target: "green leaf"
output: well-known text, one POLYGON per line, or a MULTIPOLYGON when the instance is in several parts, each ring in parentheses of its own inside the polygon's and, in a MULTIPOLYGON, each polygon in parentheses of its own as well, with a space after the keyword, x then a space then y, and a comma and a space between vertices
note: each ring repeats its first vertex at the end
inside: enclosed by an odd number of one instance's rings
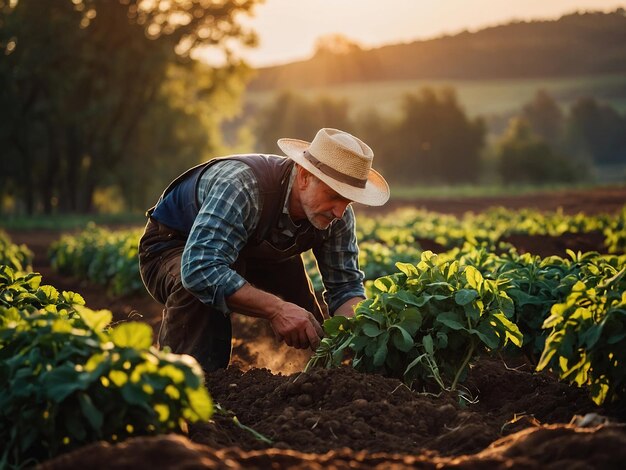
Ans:
POLYGON ((381 331, 378 325, 370 322, 366 322, 368 323, 363 324, 362 329, 363 333, 368 336, 371 337, 376 337, 380 335, 381 331))
POLYGON ((392 278, 388 276, 387 277, 383 277, 379 278, 374 281, 374 287, 375 287, 382 292, 391 292, 394 288, 396 285, 392 278))
POLYGON ((58 300, 59 294, 57 289, 52 286, 48 285, 44 285, 39 288, 35 294, 38 299, 43 303, 54 303, 58 300))
POLYGON ((405 303, 405 304, 420 307, 424 305, 425 301, 423 297, 419 297, 412 293, 408 291, 404 290, 397 291, 396 297, 405 303))
POLYGON ((478 297, 478 292, 473 289, 460 289, 455 295, 455 302, 459 305, 463 306, 471 302, 478 297))
POLYGON ((365 336, 357 336, 352 338, 349 344, 349 346, 352 350, 356 352, 360 352, 362 350, 369 344, 372 342, 372 338, 365 336))
POLYGON ((444 312, 437 315, 436 321, 454 330, 466 330, 466 327, 461 321, 460 315, 455 312, 444 312))
POLYGON ((482 321, 476 329, 469 329, 468 331, 472 334, 476 336, 490 349, 495 350, 499 347, 501 341, 499 335, 489 323, 488 321, 482 321))
POLYGON ((405 274, 408 278, 419 275, 419 273, 415 265, 413 264, 408 263, 396 262, 395 265, 398 270, 405 274))
POLYGON ((76 310, 87 326, 91 329, 98 332, 102 331, 112 320, 112 313, 108 310, 102 310, 96 311, 80 306, 75 306, 76 310))
POLYGON ((389 332, 385 331, 383 334, 378 337, 377 344, 376 352, 374 353, 373 362, 374 366, 379 367, 383 365, 387 356, 388 350, 388 345, 387 345, 389 337, 389 332))
POLYGON ((430 334, 426 335, 422 338, 422 343, 426 352, 430 355, 434 355, 434 345, 432 336, 430 334))
POLYGON ((85 393, 79 393, 78 396, 80 407, 83 414, 91 426, 97 433, 99 437, 101 434, 101 429, 103 422, 103 415, 94 405, 89 395, 85 393))
POLYGON ((417 308, 412 307, 405 309, 398 314, 399 321, 398 325, 407 330, 410 335, 414 336, 422 324, 422 315, 417 308))
POLYGON ((79 294, 74 292, 67 291, 63 291, 62 296, 67 303, 71 305, 85 305, 85 301, 83 297, 79 294))
POLYGON ((121 388, 121 392, 124 399, 130 404, 139 406, 146 407, 150 401, 150 397, 140 388, 142 384, 131 384, 130 382, 126 382, 121 388))
POLYGON ((346 332, 350 330, 350 319, 341 315, 337 315, 324 321, 323 326, 325 333, 329 336, 336 336, 342 331, 346 332))
POLYGON ((60 403, 67 397, 74 392, 78 390, 86 390, 89 384, 82 376, 86 375, 76 371, 73 365, 66 364, 56 368, 45 374, 41 381, 44 388, 45 395, 52 401, 56 403, 60 403))
POLYGON ((547 367, 557 352, 555 347, 550 347, 549 344, 549 340, 548 340, 537 365, 536 368, 537 371, 541 371, 547 367))
POLYGON ((125 322, 113 328, 110 334, 111 339, 116 346, 124 348, 149 349, 152 344, 152 330, 150 326, 144 323, 136 322, 125 322))
POLYGON ((506 339, 511 342, 516 346, 521 347, 523 342, 523 336, 519 329, 517 325, 509 320, 503 313, 494 313, 492 316, 496 321, 500 323, 506 336, 506 339))
POLYGON ((609 389, 609 385, 603 382, 595 381, 589 387, 592 400, 599 406, 603 404, 607 397, 609 389))
POLYGON ((390 329, 394 330, 392 334, 392 341, 395 347, 399 350, 403 352, 407 352, 413 347, 414 343, 413 339, 407 330, 398 325, 393 325, 390 329))
POLYGON ((483 278, 481 274, 475 267, 471 266, 466 266, 464 272, 466 278, 469 285, 474 289, 480 292, 482 287, 483 282, 483 278))
POLYGON ((189 405, 195 414, 195 418, 191 421, 208 421, 212 415, 213 411, 213 402, 207 390, 202 386, 196 389, 186 388, 185 392, 189 401, 189 405))

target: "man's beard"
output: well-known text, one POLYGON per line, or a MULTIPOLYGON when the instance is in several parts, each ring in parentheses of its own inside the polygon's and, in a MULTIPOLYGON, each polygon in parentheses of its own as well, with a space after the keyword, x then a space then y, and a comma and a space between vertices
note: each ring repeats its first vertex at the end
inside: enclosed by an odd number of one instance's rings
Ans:
POLYGON ((312 210, 307 204, 303 204, 303 209, 308 220, 316 229, 323 230, 327 229, 330 225, 335 219, 332 213, 326 212, 317 213, 312 210))

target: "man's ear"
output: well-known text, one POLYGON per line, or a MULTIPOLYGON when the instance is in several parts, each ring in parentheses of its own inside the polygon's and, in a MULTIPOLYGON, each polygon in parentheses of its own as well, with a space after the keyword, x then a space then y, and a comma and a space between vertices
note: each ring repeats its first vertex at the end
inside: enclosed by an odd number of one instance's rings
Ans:
POLYGON ((303 166, 297 165, 297 173, 296 178, 300 189, 306 189, 310 183, 312 179, 312 175, 309 171, 302 167, 303 166))

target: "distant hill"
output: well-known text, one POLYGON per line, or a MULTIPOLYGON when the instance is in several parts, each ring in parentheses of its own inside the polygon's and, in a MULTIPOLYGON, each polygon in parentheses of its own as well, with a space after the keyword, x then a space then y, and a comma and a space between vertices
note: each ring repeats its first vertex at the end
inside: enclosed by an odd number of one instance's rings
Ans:
POLYGON ((350 83, 416 79, 496 79, 561 77, 603 74, 626 73, 626 12, 621 8, 611 13, 593 12, 568 14, 557 20, 547 21, 515 22, 488 28, 472 33, 468 32, 405 44, 390 45, 370 50, 354 48, 348 53, 333 53, 326 50, 319 51, 309 60, 259 69, 256 77, 249 85, 249 90, 268 90, 286 88, 297 89, 350 83))

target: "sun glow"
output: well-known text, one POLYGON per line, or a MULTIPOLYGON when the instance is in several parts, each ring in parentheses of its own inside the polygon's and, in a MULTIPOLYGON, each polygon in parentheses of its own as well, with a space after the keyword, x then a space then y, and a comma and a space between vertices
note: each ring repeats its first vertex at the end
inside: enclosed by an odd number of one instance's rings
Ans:
POLYGON ((515 0, 504 2, 497 0, 471 0, 464 2, 453 0, 441 0, 437 2, 428 2, 421 0, 389 0, 384 3, 376 0, 266 0, 254 9, 253 18, 242 17, 241 22, 252 27, 259 34, 259 47, 239 50, 240 54, 254 66, 264 66, 307 59, 314 53, 317 41, 321 37, 338 34, 366 48, 432 38, 446 34, 454 34, 467 30, 472 31, 516 20, 553 19, 575 11, 596 10, 610 11, 624 6, 623 2, 612 0, 515 0))

